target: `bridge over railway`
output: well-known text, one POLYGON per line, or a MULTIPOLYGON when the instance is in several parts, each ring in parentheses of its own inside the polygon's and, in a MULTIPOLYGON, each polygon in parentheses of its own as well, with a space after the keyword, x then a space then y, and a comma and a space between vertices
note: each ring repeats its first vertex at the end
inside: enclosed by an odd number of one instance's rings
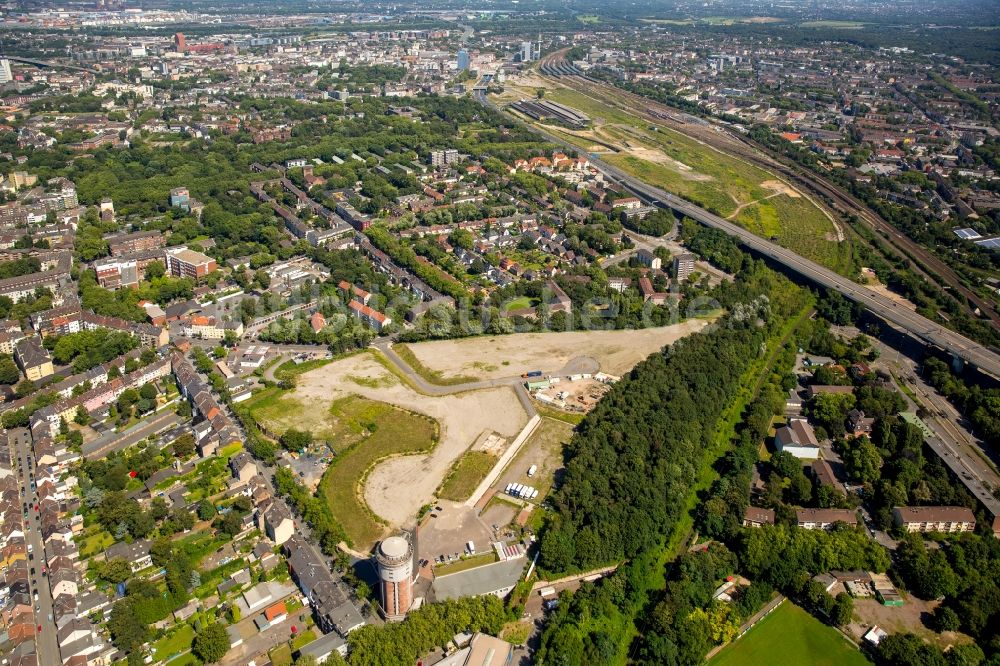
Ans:
MULTIPOLYGON (((918 314, 890 298, 878 293, 757 235, 698 206, 648 184, 592 155, 589 162, 608 177, 655 206, 672 210, 711 228, 719 229, 736 238, 741 244, 815 284, 837 291, 847 298, 862 305, 879 318, 905 331, 913 337, 947 352, 954 358, 1000 380, 1000 354, 918 314)), ((580 148, 540 128, 532 126, 532 130, 542 135, 549 141, 575 151, 580 148)), ((474 96, 483 105, 496 108, 481 91, 474 96)))

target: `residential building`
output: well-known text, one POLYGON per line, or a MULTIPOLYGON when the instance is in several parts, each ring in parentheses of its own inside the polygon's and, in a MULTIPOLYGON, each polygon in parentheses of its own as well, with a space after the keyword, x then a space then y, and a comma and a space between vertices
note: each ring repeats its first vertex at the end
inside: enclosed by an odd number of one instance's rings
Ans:
POLYGON ((461 158, 459 153, 456 149, 432 150, 430 156, 431 165, 436 168, 457 164, 461 158))
POLYGON ((387 326, 392 323, 391 318, 353 299, 347 304, 352 313, 356 317, 370 326, 378 332, 380 332, 387 326))
POLYGON ((856 437, 871 435, 875 419, 871 417, 867 417, 863 411, 855 408, 848 413, 847 426, 847 430, 856 437))
POLYGON ((653 270, 660 270, 662 266, 662 260, 653 253, 643 248, 643 249, 638 250, 635 256, 639 263, 653 270))
POLYGON ((893 512, 894 523, 908 532, 970 532, 974 530, 977 521, 972 511, 966 507, 950 506, 915 506, 913 507, 894 507, 893 512))
POLYGON ((673 260, 674 275, 679 282, 686 281, 695 270, 695 255, 688 253, 683 253, 675 256, 673 260))
POLYGON ((774 525, 775 521, 775 513, 773 509, 763 508, 748 506, 745 512, 745 516, 743 522, 743 526, 748 527, 760 527, 764 525, 774 525))
POLYGON ((250 479, 260 473, 251 455, 244 450, 229 459, 229 464, 233 477, 242 483, 248 483, 250 479))
POLYGON ((813 459, 819 457, 819 446, 812 427, 805 419, 793 418, 788 421, 787 425, 778 427, 775 434, 775 444, 778 451, 786 451, 801 459, 813 459))
POLYGON ((131 543, 119 542, 114 544, 105 551, 105 561, 109 561, 115 559, 121 559, 128 563, 132 571, 136 572, 146 568, 152 566, 152 562, 150 554, 150 542, 147 540, 137 540, 131 543))
POLYGON ((195 279, 203 278, 217 269, 216 261, 200 252, 191 250, 184 246, 166 249, 165 254, 167 273, 175 277, 183 277, 195 279))
POLYGON ((111 255, 115 257, 132 253, 163 248, 167 241, 159 230, 151 230, 113 236, 107 239, 111 255))
POLYGON ((804 529, 828 529, 839 523, 844 523, 851 526, 857 526, 856 512, 852 509, 823 509, 807 508, 796 510, 797 526, 804 529))
POLYGON ((29 381, 37 381, 54 373, 52 358, 42 344, 41 338, 34 336, 19 340, 14 346, 14 360, 29 381))
POLYGON ((282 502, 272 501, 260 514, 261 528, 276 545, 282 545, 294 534, 295 526, 292 516, 287 506, 282 502))

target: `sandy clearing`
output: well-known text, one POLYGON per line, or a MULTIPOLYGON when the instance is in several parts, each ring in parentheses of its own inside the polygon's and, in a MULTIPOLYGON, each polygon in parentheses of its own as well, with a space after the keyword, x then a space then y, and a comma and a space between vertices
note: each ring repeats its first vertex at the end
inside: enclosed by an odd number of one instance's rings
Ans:
POLYGON ((432 370, 441 372, 444 377, 467 376, 479 379, 494 379, 508 377, 535 370, 554 372, 561 370, 571 359, 583 356, 595 358, 603 372, 616 375, 622 375, 651 353, 681 338, 704 328, 710 322, 698 319, 664 327, 635 330, 558 332, 554 333, 534 333, 425 342, 408 345, 419 361, 432 370))
POLYGON ((874 271, 867 267, 861 268, 861 275, 867 282, 867 287, 872 290, 877 292, 886 297, 895 301, 911 310, 916 311, 916 305, 901 295, 890 290, 885 284, 881 283, 874 271))
POLYGON ((801 198, 801 194, 796 190, 785 182, 778 180, 767 180, 760 183, 761 187, 775 192, 779 194, 784 194, 792 198, 801 198))
POLYGON ((440 442, 430 454, 412 455, 393 458, 377 464, 368 477, 364 489, 364 497, 370 508, 396 528, 409 523, 421 506, 430 502, 453 462, 486 430, 491 429, 512 439, 529 419, 512 389, 507 387, 480 390, 454 395, 435 397, 419 394, 401 383, 369 354, 359 354, 329 364, 299 376, 294 396, 318 408, 327 410, 334 400, 345 395, 354 394, 400 406, 429 416, 437 420, 441 429, 440 442), (379 386, 371 387, 357 384, 348 377, 363 377, 378 380, 379 386))

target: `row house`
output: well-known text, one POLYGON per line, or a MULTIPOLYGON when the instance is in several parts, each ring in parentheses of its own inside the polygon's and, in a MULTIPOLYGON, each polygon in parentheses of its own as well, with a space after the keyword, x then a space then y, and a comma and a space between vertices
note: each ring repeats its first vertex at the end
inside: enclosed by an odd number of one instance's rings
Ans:
POLYGON ((179 352, 174 352, 170 358, 171 367, 182 395, 191 403, 193 411, 204 419, 195 425, 194 432, 200 452, 203 457, 214 454, 219 447, 242 442, 242 435, 238 427, 218 403, 208 386, 201 378, 191 363, 179 352))
POLYGON ((38 290, 48 291, 53 295, 53 304, 60 305, 63 301, 63 294, 73 292, 66 287, 71 281, 69 272, 56 270, 52 271, 44 271, 27 275, 9 278, 0 280, 0 296, 5 296, 11 299, 15 304, 35 295, 38 290))
POLYGON ((170 371, 170 363, 168 359, 159 359, 126 375, 109 380, 79 395, 58 401, 35 412, 30 419, 33 437, 37 431, 41 435, 48 431, 48 436, 53 437, 57 434, 61 420, 71 421, 76 415, 78 409, 82 408, 89 413, 93 413, 115 401, 126 389, 138 387, 168 375, 170 371))
POLYGON ((291 574, 304 596, 308 598, 317 624, 324 633, 335 632, 346 639, 348 634, 364 625, 364 619, 351 601, 348 591, 336 581, 324 561, 309 543, 299 535, 295 533, 283 545, 291 574))

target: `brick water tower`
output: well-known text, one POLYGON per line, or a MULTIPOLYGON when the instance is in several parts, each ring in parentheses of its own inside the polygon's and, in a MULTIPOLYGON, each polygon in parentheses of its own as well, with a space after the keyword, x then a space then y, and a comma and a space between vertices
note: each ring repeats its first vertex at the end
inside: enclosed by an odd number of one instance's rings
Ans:
POLYGON ((376 552, 376 560, 378 568, 381 604, 384 617, 390 621, 402 621, 412 604, 413 554, 409 540, 399 536, 394 536, 386 539, 380 543, 376 552))

